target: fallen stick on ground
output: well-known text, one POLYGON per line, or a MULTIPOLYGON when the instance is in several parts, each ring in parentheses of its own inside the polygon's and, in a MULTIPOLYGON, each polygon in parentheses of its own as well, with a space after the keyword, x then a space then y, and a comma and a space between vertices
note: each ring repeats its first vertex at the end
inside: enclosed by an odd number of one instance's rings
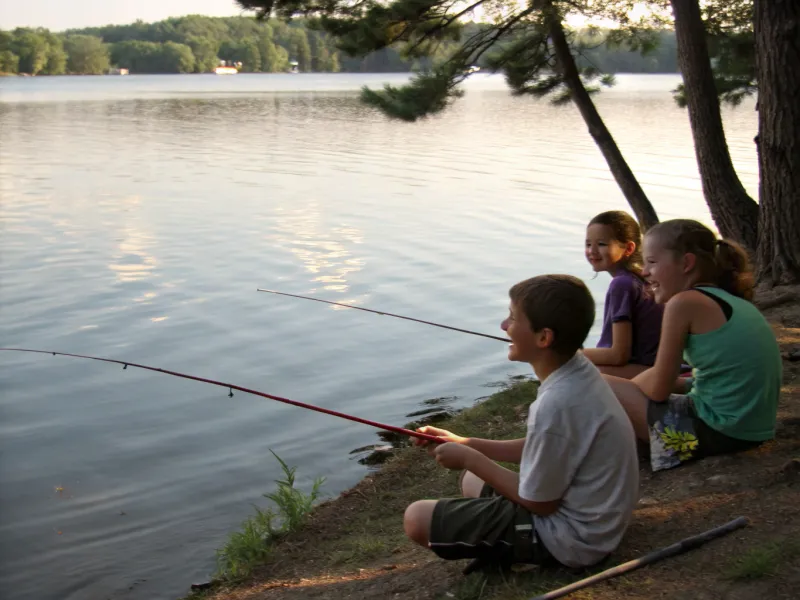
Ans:
POLYGON ((698 547, 713 539, 730 533, 747 525, 749 520, 745 517, 739 517, 730 522, 695 536, 687 538, 669 546, 653 552, 642 557, 622 564, 566 586, 535 597, 530 600, 551 600, 565 596, 577 590, 585 588, 594 584, 635 570, 663 559, 683 553, 698 547))

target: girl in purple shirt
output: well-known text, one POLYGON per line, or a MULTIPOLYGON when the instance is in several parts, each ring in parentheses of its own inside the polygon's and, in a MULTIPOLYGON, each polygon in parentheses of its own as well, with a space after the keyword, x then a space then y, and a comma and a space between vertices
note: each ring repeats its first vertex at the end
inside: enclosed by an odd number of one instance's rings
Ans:
POLYGON ((637 221, 625 211, 608 211, 598 215, 591 220, 587 228, 585 254, 595 272, 609 272, 612 277, 605 299, 603 326, 600 340, 596 348, 585 349, 584 353, 603 373, 629 379, 650 367, 654 364, 659 343, 663 306, 655 303, 642 276, 641 233, 637 221))

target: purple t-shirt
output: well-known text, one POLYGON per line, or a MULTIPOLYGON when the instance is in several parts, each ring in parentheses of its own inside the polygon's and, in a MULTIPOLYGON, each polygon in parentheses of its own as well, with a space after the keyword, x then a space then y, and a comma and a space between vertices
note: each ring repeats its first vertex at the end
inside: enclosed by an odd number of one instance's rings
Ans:
POLYGON ((612 323, 626 320, 632 322, 632 345, 630 362, 650 366, 654 364, 659 343, 663 310, 663 306, 655 303, 645 292, 645 283, 630 271, 621 270, 611 280, 605 299, 603 327, 600 340, 597 347, 610 348, 612 344, 612 323))

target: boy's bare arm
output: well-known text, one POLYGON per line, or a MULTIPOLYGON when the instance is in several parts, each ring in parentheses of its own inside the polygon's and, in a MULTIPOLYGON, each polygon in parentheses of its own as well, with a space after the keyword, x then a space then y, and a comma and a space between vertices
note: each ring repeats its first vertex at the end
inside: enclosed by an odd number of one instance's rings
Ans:
MULTIPOLYGON (((418 428, 419 432, 439 437, 448 442, 452 442, 467 446, 474 449, 495 461, 514 463, 520 464, 525 438, 510 440, 492 440, 480 438, 470 438, 461 436, 440 428, 429 426, 418 428)), ((414 444, 425 446, 428 442, 417 439, 414 444)))
MULTIPOLYGON (((546 516, 555 512, 561 503, 560 499, 544 502, 535 502, 521 498, 518 493, 519 483, 519 474, 497 464, 484 454, 477 452, 472 452, 465 456, 464 467, 494 488, 497 493, 522 506, 530 512, 540 516, 546 516)), ((444 447, 440 450, 447 451, 444 447)))
POLYGON ((525 438, 510 440, 493 440, 478 438, 466 438, 464 444, 478 451, 492 461, 506 462, 519 464, 521 461, 522 453, 524 446, 525 438))

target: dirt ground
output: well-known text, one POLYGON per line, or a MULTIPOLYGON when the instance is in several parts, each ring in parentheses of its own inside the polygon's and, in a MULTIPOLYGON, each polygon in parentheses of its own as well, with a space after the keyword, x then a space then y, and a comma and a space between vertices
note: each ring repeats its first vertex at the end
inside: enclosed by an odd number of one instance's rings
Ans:
MULTIPOLYGON (((747 527, 689 552, 574 593, 569 598, 589 600, 678 598, 744 600, 800 598, 800 361, 790 359, 800 348, 800 288, 783 289, 759 296, 758 303, 773 326, 783 352, 784 380, 776 439, 755 450, 737 455, 711 458, 654 475, 646 462, 642 463, 640 501, 631 526, 619 550, 598 571, 627 561, 744 515, 750 522, 747 527)), ((447 562, 405 540, 402 527, 403 508, 412 500, 452 495, 456 492, 455 475, 435 467, 420 450, 406 449, 352 489, 317 507, 307 527, 281 542, 273 559, 246 581, 224 585, 201 595, 215 600, 384 599, 525 600, 586 576, 588 572, 547 571, 536 568, 523 572, 461 574, 465 561, 447 562)), ((452 429, 503 438, 523 434, 525 411, 536 388, 523 383, 501 393, 496 407, 472 409, 457 417, 452 429)))

